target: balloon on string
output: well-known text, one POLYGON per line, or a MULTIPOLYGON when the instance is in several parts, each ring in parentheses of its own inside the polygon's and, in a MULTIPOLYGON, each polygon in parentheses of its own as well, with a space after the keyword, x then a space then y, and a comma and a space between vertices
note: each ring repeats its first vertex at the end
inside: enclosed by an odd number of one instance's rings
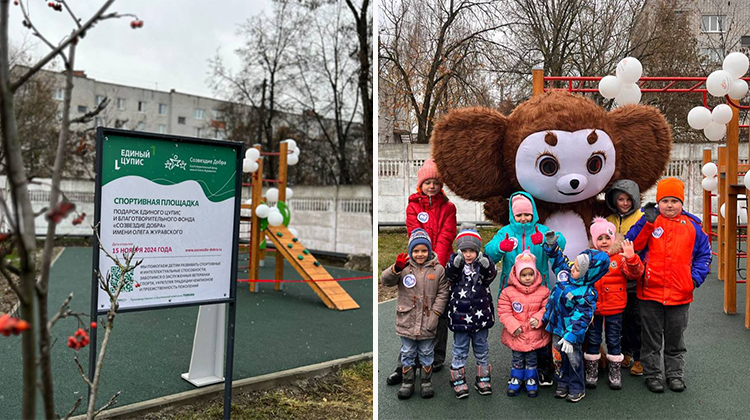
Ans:
POLYGON ((293 151, 293 154, 299 157, 301 151, 300 150, 298 147, 295 147, 293 151))
POLYGON ((288 144, 288 150, 290 151, 294 150, 297 146, 296 141, 292 139, 288 139, 284 141, 284 142, 288 144))
POLYGON ((257 170, 259 166, 257 162, 249 160, 246 158, 247 159, 243 159, 243 165, 242 169, 244 173, 253 173, 257 170))
POLYGON ((746 175, 745 175, 743 180, 744 186, 745 184, 746 189, 750 189, 750 176, 746 175))
POLYGON ((731 86, 734 80, 730 74, 723 70, 716 70, 708 76, 705 83, 707 89, 710 94, 716 97, 723 97, 728 94, 731 86))
POLYGON ((254 148, 251 148, 247 149, 245 154, 245 158, 251 161, 256 161, 260 156, 260 152, 258 149, 254 148))
POLYGON ((266 196, 267 200, 272 201, 278 201, 278 192, 279 192, 277 188, 269 188, 266 193, 266 196))
POLYGON ((718 178, 716 177, 708 177, 703 179, 701 183, 701 187, 706 191, 716 191, 718 187, 718 178))
POLYGON ((742 53, 738 52, 734 52, 729 54, 724 58, 723 62, 722 69, 731 75, 732 78, 737 79, 743 76, 748 70, 749 64, 750 66, 750 61, 746 55, 742 53))
POLYGON ((268 216, 267 221, 268 219, 268 224, 271 226, 278 226, 282 224, 283 222, 283 216, 278 212, 271 212, 268 216))
POLYGON ((615 102, 619 105, 638 104, 641 98, 641 93, 640 89, 636 84, 632 83, 633 84, 623 84, 619 93, 615 98, 615 102))
POLYGON ((738 100, 742 99, 748 92, 748 86, 747 82, 741 79, 737 79, 732 82, 728 95, 733 99, 738 100))
POLYGON ((607 99, 611 99, 615 98, 620 91, 622 86, 622 84, 618 78, 611 75, 609 75, 604 77, 599 81, 598 88, 600 94, 607 99))
POLYGON ((619 62, 616 69, 616 74, 618 79, 624 84, 633 84, 641 77, 642 73, 642 65, 639 60, 633 57, 626 57, 619 62))
POLYGON ((726 125, 716 123, 712 121, 709 125, 704 128, 704 134, 708 140, 716 141, 722 139, 726 133, 726 125))
POLYGON ((715 106, 711 113, 711 117, 712 121, 718 124, 725 124, 729 123, 732 117, 732 110, 730 106, 726 104, 720 104, 715 106))
POLYGON ((288 187, 286 187, 286 199, 288 200, 292 198, 294 193, 292 189, 288 187))
POLYGON ((703 106, 696 106, 689 111, 688 118, 688 122, 690 126, 694 129, 704 129, 712 120, 712 116, 711 111, 707 108, 703 106))
POLYGON ((287 165, 292 166, 296 165, 299 161, 299 159, 298 155, 292 154, 287 157, 287 165))
POLYGON ((268 217, 271 211, 269 206, 265 204, 261 204, 257 206, 255 210, 256 214, 259 218, 264 218, 268 217))
MULTIPOLYGON (((745 195, 738 195, 737 208, 737 212, 738 222, 741 224, 746 224, 748 219, 747 218, 748 214, 747 213, 747 208, 744 201, 745 195)), ((725 208, 726 204, 722 204, 720 208, 720 213, 722 217, 726 217, 725 208)))
POLYGON ((716 176, 718 172, 718 168, 716 164, 712 162, 708 162, 703 166, 701 171, 704 176, 710 178, 716 176))

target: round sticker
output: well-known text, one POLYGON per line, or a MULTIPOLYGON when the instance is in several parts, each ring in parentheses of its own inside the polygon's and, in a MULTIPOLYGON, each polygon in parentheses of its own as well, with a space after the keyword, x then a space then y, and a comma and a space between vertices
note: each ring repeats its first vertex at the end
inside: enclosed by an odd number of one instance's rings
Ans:
POLYGON ((569 276, 568 272, 564 271, 561 271, 558 275, 557 277, 558 281, 563 282, 564 282, 568 281, 569 277, 569 276))
POLYGON ((523 304, 517 301, 513 301, 512 303, 512 307, 515 312, 517 313, 521 313, 523 310, 523 304))
POLYGON ((418 221, 422 223, 426 223, 429 219, 429 214, 426 212, 420 212, 417 216, 418 221))
POLYGON ((612 261, 610 264, 610 267, 614 269, 618 268, 617 267, 617 263, 616 261, 612 261))
POLYGON ((514 237, 510 237, 509 239, 513 244, 513 249, 516 249, 518 246, 518 239, 514 237))
POLYGON ((652 236, 656 238, 660 238, 662 235, 664 231, 662 227, 657 227, 652 234, 652 236))
POLYGON ((406 288, 413 288, 416 284, 416 277, 412 274, 408 274, 410 275, 406 275, 403 279, 403 283, 406 288))

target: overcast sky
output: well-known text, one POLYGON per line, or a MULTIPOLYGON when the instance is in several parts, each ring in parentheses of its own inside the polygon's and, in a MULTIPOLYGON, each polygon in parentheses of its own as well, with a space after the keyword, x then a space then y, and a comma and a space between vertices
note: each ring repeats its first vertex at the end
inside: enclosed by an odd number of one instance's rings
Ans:
MULTIPOLYGON (((85 71, 88 77, 102 81, 168 91, 173 88, 180 92, 211 97, 215 96, 208 86, 208 59, 213 57, 218 50, 228 64, 236 69, 240 64, 233 51, 241 45, 242 39, 235 34, 239 24, 264 10, 270 15, 272 0, 119 0, 108 10, 123 13, 135 13, 144 23, 143 27, 135 30, 130 28, 131 18, 110 19, 97 24, 82 41, 76 51, 76 69, 85 71)), ((47 1, 23 1, 28 4, 32 21, 48 40, 55 44, 73 29, 73 21, 66 12, 57 12, 47 6, 47 1)), ((21 25, 22 15, 20 8, 10 4, 10 38, 13 45, 31 45, 34 56, 41 56, 48 53, 49 49, 21 25)), ((74 12, 85 21, 103 4, 104 0, 69 1, 74 12)))

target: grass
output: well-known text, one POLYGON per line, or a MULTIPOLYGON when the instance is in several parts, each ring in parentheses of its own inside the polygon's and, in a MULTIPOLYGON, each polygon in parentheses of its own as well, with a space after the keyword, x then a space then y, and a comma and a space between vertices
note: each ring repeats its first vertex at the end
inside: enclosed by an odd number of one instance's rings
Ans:
MULTIPOLYGON (((397 255, 402 252, 407 252, 408 238, 406 234, 406 229, 401 230, 379 233, 378 238, 378 270, 376 274, 378 274, 394 263, 397 255)), ((397 287, 385 287, 379 284, 378 289, 378 301, 380 302, 391 299, 396 297, 396 293, 397 287)), ((482 239, 483 245, 486 245, 494 236, 500 227, 483 227, 478 229, 482 239)))
MULTIPOLYGON (((371 419, 373 415, 373 361, 355 363, 342 370, 320 377, 297 382, 292 385, 283 386, 272 390, 247 393, 234 396, 231 417, 235 419, 260 420, 283 419, 371 419)), ((149 420, 175 420, 221 419, 223 415, 222 399, 218 399, 149 414, 143 418, 149 420)))

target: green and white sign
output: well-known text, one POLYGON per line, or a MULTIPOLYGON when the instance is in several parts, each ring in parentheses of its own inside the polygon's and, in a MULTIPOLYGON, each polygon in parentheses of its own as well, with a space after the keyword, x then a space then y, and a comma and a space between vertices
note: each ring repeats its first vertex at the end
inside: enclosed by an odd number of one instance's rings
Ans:
MULTIPOLYGON (((121 310, 230 300, 235 242, 236 206, 238 198, 238 164, 241 147, 237 144, 214 142, 206 143, 106 129, 100 134, 99 215, 101 244, 110 254, 121 257, 136 248, 136 260, 143 259, 143 263, 123 279, 124 285, 118 302, 121 310)), ((110 274, 113 291, 118 285, 121 270, 100 250, 98 266, 103 275, 110 274)), ((105 291, 99 290, 97 312, 108 310, 109 298, 105 291)))

